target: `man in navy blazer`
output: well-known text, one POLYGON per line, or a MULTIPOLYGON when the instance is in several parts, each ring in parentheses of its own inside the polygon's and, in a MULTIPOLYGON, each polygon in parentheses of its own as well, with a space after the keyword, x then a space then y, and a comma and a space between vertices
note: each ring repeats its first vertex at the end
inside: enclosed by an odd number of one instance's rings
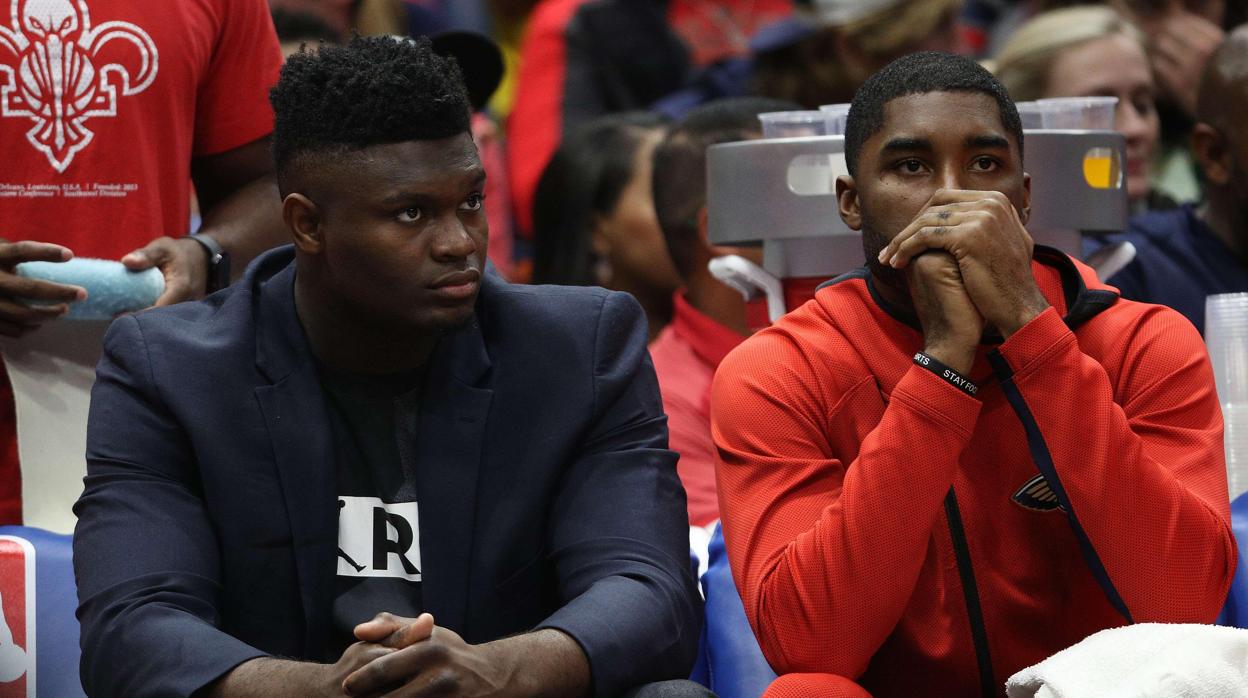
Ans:
POLYGON ((512 286, 485 269, 487 227, 481 204, 484 175, 468 130, 468 104, 457 67, 420 43, 374 38, 296 55, 271 95, 277 115, 274 145, 286 222, 295 244, 260 257, 237 284, 206 299, 120 318, 109 331, 92 398, 85 483, 73 545, 82 631, 82 679, 95 696, 276 695, 707 695, 705 689, 674 679, 688 675, 698 641, 701 607, 688 560, 685 496, 677 478, 639 306, 627 295, 596 289, 512 286))

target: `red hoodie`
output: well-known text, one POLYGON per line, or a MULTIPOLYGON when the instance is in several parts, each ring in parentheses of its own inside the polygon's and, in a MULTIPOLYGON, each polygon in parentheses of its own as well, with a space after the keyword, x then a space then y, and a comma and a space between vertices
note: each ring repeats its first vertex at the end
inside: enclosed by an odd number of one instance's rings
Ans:
POLYGON ((980 388, 973 398, 912 361, 924 340, 913 315, 888 306, 874 291, 864 268, 834 280, 805 305, 744 343, 723 361, 714 381, 712 403, 724 535, 734 576, 764 654, 777 672, 823 673, 849 677, 877 695, 1001 695, 1006 677, 1101 629, 1136 622, 1211 622, 1223 604, 1234 570, 1237 549, 1230 528, 1220 412, 1205 346, 1190 323, 1168 308, 1122 300, 1089 269, 1054 250, 1038 247, 1032 272, 1052 306, 999 346, 981 346, 970 376, 980 388))

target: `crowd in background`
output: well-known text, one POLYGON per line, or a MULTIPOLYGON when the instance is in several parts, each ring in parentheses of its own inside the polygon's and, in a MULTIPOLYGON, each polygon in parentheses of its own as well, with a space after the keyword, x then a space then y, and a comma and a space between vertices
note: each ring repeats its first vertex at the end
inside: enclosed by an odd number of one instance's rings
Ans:
MULTIPOLYGON (((262 261, 250 266, 250 280, 274 263, 263 261, 298 255, 281 282, 293 284, 297 265, 300 279, 327 289, 322 297, 283 293, 269 285, 266 298, 277 298, 290 313, 264 319, 247 318, 234 348, 252 370, 249 342, 262 354, 286 345, 263 340, 262 333, 280 330, 334 351, 314 367, 319 380, 307 384, 333 394, 334 360, 349 366, 355 377, 383 378, 370 388, 378 395, 377 413, 393 418, 399 398, 379 384, 404 376, 403 386, 413 396, 429 381, 427 394, 441 400, 438 381, 461 377, 432 361, 422 362, 444 350, 448 356, 454 348, 445 338, 468 326, 481 337, 479 351, 460 351, 466 362, 505 355, 498 337, 506 335, 512 348, 522 342, 498 329, 506 322, 523 324, 500 310, 490 319, 487 300, 476 299, 478 287, 490 287, 490 294, 515 293, 533 303, 533 298, 602 297, 627 305, 635 320, 629 365, 638 367, 635 382, 646 394, 636 402, 646 410, 633 410, 630 419, 652 409, 645 426, 655 432, 655 443, 667 437, 668 450, 657 446, 648 450, 672 457, 681 486, 684 486, 691 540, 697 532, 707 535, 722 515, 730 552, 735 543, 734 574, 741 574, 743 532, 755 524, 787 550, 809 525, 805 513, 789 522, 791 530, 777 524, 784 517, 754 516, 761 501, 793 513, 806 506, 823 508, 826 492, 801 488, 831 483, 826 472, 817 472, 828 458, 814 447, 842 438, 841 454, 869 452, 887 440, 850 432, 861 426, 865 435, 876 422, 896 428, 888 416, 909 411, 908 402, 932 395, 932 403, 913 410, 929 428, 947 406, 963 406, 972 424, 982 402, 969 378, 974 353, 998 339, 993 371, 1004 391, 1016 390, 1015 382, 1036 393, 1010 400, 1014 410, 1031 404, 1042 417, 1073 433, 1068 405, 1099 403, 1099 414, 1107 415, 1093 435, 1062 434, 1065 461, 1089 466, 1088 492, 1099 492, 1102 478, 1112 474, 1101 465, 1132 469, 1145 460, 1142 446, 1133 451, 1120 445, 1140 442, 1167 454, 1153 481, 1133 470, 1130 474, 1169 492, 1181 489, 1169 479, 1171 463, 1189 459, 1204 473, 1184 493, 1190 520, 1173 518, 1157 496, 1149 523, 1169 529, 1152 531, 1129 544, 1107 548, 1130 555, 1106 556, 1114 570, 1143 569, 1138 579, 1149 581, 1165 577, 1174 561, 1148 547, 1195 534, 1189 520, 1204 521, 1208 540, 1227 541, 1220 461, 1211 457, 1222 437, 1216 402, 1205 371, 1204 299, 1213 293, 1248 292, 1248 4, 1237 0, 1106 0, 1104 3, 1068 2, 1062 0, 210 0, 220 16, 173 3, 150 10, 150 21, 109 21, 110 33, 91 27, 85 0, 74 5, 14 0, 13 27, 0 27, 0 87, 20 76, 21 94, 1 89, 0 145, 12 149, 7 171, 0 170, 0 189, 25 192, 0 201, 0 336, 23 337, 62 317, 87 294, 70 283, 19 278, 19 262, 68 262, 75 256, 118 260, 132 272, 159 268, 165 284, 155 306, 199 299, 236 283, 228 290, 203 304, 186 304, 145 318, 175 322, 179 312, 227 305, 245 285, 236 282, 253 258, 262 261), (1012 309, 1036 310, 1009 330, 1003 320, 1014 321, 1024 314, 1000 312, 989 318, 990 300, 1007 294, 986 292, 981 285, 978 300, 960 270, 954 285, 966 298, 916 305, 905 319, 884 307, 905 308, 905 302, 933 292, 922 288, 935 263, 953 263, 951 254, 899 260, 901 249, 870 240, 879 233, 867 224, 867 175, 854 181, 864 141, 882 130, 882 121, 923 123, 921 115, 940 113, 947 124, 969 114, 966 121, 986 120, 983 105, 997 104, 998 124, 1011 138, 994 138, 966 130, 971 135, 951 137, 952 126, 931 131, 962 144, 965 151, 980 148, 979 141, 990 141, 1012 164, 1026 151, 1018 113, 1009 105, 1018 102, 1062 97, 1116 97, 1113 128, 1124 136, 1125 161, 1120 169, 1130 215, 1126 231, 1083 231, 1084 257, 1129 245, 1134 259, 1098 280, 1091 266, 1077 264, 1064 255, 1034 247, 1023 225, 1030 219, 1031 183, 1014 167, 1009 187, 998 187, 1006 178, 993 176, 1008 168, 997 160, 975 153, 952 164, 946 151, 940 182, 930 175, 938 171, 914 155, 925 145, 931 153, 938 138, 903 137, 887 142, 911 155, 873 171, 900 175, 906 162, 927 173, 933 189, 925 211, 903 222, 908 232, 923 217, 938 214, 940 222, 955 214, 962 220, 983 220, 988 211, 996 228, 975 228, 972 222, 938 223, 941 234, 964 225, 961 232, 991 230, 995 234, 979 235, 980 252, 1012 245, 1015 256, 983 257, 1014 262, 1011 272, 1041 299, 1040 308, 1021 301, 1012 309), (766 322, 759 322, 757 309, 710 270, 716 260, 739 262, 750 270, 764 265, 764 249, 756 244, 737 247, 712 243, 708 211, 708 150, 714 145, 762 138, 759 114, 816 108, 855 101, 853 125, 846 135, 846 160, 851 174, 836 183, 841 219, 865 238, 872 260, 867 271, 838 277, 840 288, 834 282, 820 298, 840 298, 841 306, 820 320, 857 322, 853 361, 871 364, 872 376, 893 375, 893 386, 862 380, 838 395, 828 387, 845 378, 833 365, 847 354, 831 324, 814 331, 810 316, 821 308, 819 298, 733 352, 766 322), (488 257, 494 272, 459 271, 430 284, 424 291, 460 299, 466 319, 435 326, 432 322, 410 335, 396 335, 387 328, 403 324, 385 314, 402 305, 395 315, 420 305, 401 293, 391 293, 416 284, 420 273, 397 254, 367 254, 358 251, 369 246, 341 232, 324 238, 324 230, 371 231, 387 244, 401 238, 406 243, 421 237, 399 237, 376 231, 398 222, 431 226, 432 199, 427 193, 368 199, 397 179, 367 179, 366 170, 429 171, 430 191, 453 179, 446 172, 458 172, 435 157, 421 156, 457 139, 460 149, 443 158, 448 163, 470 162, 472 154, 480 155, 467 196, 449 197, 440 210, 446 219, 469 219, 468 234, 424 237, 435 259, 477 255, 488 239, 488 257), (1155 382, 1143 379, 1145 359, 1181 343, 1185 362, 1177 362, 1196 372, 1201 428, 1173 427, 1174 415, 1182 407, 1173 395, 1189 389, 1183 373, 1147 366, 1163 374, 1155 382), (1072 321, 1047 310, 1102 312, 1116 303, 1115 290, 1100 286, 1101 281, 1121 291, 1121 297, 1173 307, 1196 328, 1161 307, 1139 311, 1142 306, 1123 303, 1106 315, 1116 323, 1095 326, 1077 340, 1089 337, 1090 355, 1063 339, 1088 318, 1072 321), (965 366, 954 371, 938 357, 923 353, 933 346, 946 349, 930 325, 932 318, 948 319, 954 309, 974 332, 962 331, 965 366), (1041 346, 1034 333, 1050 333, 1051 345, 1067 353, 1067 366, 1051 367, 1051 380, 1037 379, 1029 386, 1024 375, 1041 362, 1026 352, 1035 347, 1020 339, 1008 346, 1020 361, 1014 370, 1001 354, 1013 335, 1041 346), (928 347, 913 356, 908 350, 887 358, 873 343, 890 329, 908 333, 912 329, 929 338, 928 347), (872 284, 867 279, 893 272, 892 278, 918 279, 883 290, 901 295, 860 305, 879 304, 883 315, 856 311, 857 295, 876 297, 876 285, 869 292, 851 289, 872 284), (454 124, 444 133, 391 141, 365 131, 411 133, 397 126, 437 122, 437 110, 448 112, 454 124), (380 59, 347 65, 353 52, 372 51, 378 56, 410 54, 400 65, 417 69, 402 75, 378 74, 389 64, 380 59), (347 173, 353 151, 376 147, 379 141, 383 151, 408 154, 410 157, 379 158, 347 173), (623 294, 518 286, 518 284, 596 286, 627 293, 640 304, 639 312, 623 294), (786 354, 787 340, 776 339, 794 328, 810 332, 803 346, 812 352, 786 354), (797 467, 770 467, 781 460, 765 456, 776 445, 776 453, 798 444, 797 467), (398 96, 422 95, 401 119, 384 101, 398 96), (1112 387, 1082 364, 1091 357, 1110 368, 1112 387), (1132 410, 1161 415, 1165 429, 1132 418, 1132 410), (344 322, 338 325, 309 323, 310 308, 344 322), (121 36, 135 53, 126 59, 118 45, 105 50, 107 38, 121 36), (955 105, 949 109, 912 109, 899 120, 898 105, 955 105), (318 146, 304 148, 295 159, 290 142, 302 137, 318 146), (412 337, 427 355, 410 367, 412 337), (1164 319, 1147 321, 1134 318, 1136 312, 1158 311, 1164 319), (1146 346, 1120 350, 1119 344, 1151 332, 1139 343, 1146 346), (15 128, 15 114, 38 125, 29 130, 15 128), (297 251, 268 252, 268 257, 259 256, 294 239, 297 251), (884 267, 912 264, 908 278, 884 267), (368 331, 377 345, 389 347, 393 353, 370 351, 368 331), (778 421, 772 413, 799 414, 791 423, 778 421), (444 58, 455 57, 464 87, 444 58), (1044 277, 1045 297, 1027 270, 1044 277), (298 101, 280 85, 299 84, 298 101), (384 370, 386 357, 408 371, 384 370), (452 97, 429 97, 440 84, 452 97), (897 359, 886 371, 870 362, 897 359), (1181 432, 1171 450, 1167 429, 1181 432), (47 57, 64 50, 64 66, 47 57), (1080 449, 1097 450, 1096 458, 1081 458, 1080 449), (908 89, 928 77, 933 81, 924 89, 908 89), (120 97, 128 120, 116 119, 120 97), (713 383, 720 387, 712 418, 713 383), (957 196, 988 195, 971 203, 957 196), (20 69, 2 61, 17 55, 20 69), (353 40, 354 36, 395 37, 373 40, 353 40), (908 375, 908 388, 891 391, 908 375), (726 359, 736 369, 718 372, 726 359), (344 95, 365 94, 369 99, 344 99, 344 95), (795 385, 807 392, 785 395, 795 385), (136 96, 148 91, 140 110, 136 96), (328 45, 346 45, 345 49, 321 50, 328 45), (499 283, 494 273, 517 285, 499 283), (352 217, 333 219, 348 209, 352 217), (1043 405, 1060 414, 1041 413, 1043 405), (158 84, 156 46, 160 46, 158 84), (774 386, 764 380, 782 376, 774 386), (79 195, 81 186, 94 196, 79 195)), ((201 484, 194 461, 210 450, 233 473, 235 457, 216 452, 217 437, 205 438, 213 419, 237 418, 232 410, 201 410, 191 393, 239 395, 248 410, 264 402, 267 394, 242 380, 235 386, 204 385, 213 371, 229 373, 232 365, 200 360, 202 372, 186 371, 177 354, 162 355, 158 344, 152 352, 167 374, 158 379, 150 365, 143 371, 116 358, 149 340, 138 328, 144 315, 112 323, 113 356, 104 356, 96 381, 85 493, 74 511, 80 517, 76 563, 87 566, 80 554, 92 551, 92 525, 126 518, 99 503, 109 468, 143 470, 142 458, 99 454, 128 453, 130 447, 163 467, 186 467, 175 474, 197 490, 184 499, 209 501, 216 483, 201 484), (154 396, 165 389, 159 383, 189 381, 194 389, 178 396, 187 406, 157 410, 159 419, 144 419, 142 410, 126 402, 149 390, 154 396), (170 455, 138 438, 136 447, 125 434, 131 427, 154 434, 152 443, 172 443, 192 458, 170 455), (134 387, 119 380, 116 374, 134 375, 134 387)), ((597 447, 595 432, 564 427, 576 420, 540 402, 559 402, 556 389, 531 402, 532 384, 513 392, 499 390, 494 405, 510 400, 520 405, 510 419, 523 427, 512 430, 518 440, 507 444, 506 458, 521 454, 552 468, 574 447, 597 447), (535 414, 558 424, 524 421, 535 414)), ((392 465, 412 456, 406 450, 413 443, 441 457, 439 437, 451 438, 449 428, 430 429, 414 439, 399 423, 334 423, 333 442, 348 445, 357 433, 369 435, 361 444, 388 444, 383 454, 366 453, 370 449, 354 446, 333 454, 341 463, 392 465)), ((594 352, 611 343, 624 324, 606 312, 612 304, 604 301, 602 341, 589 331, 537 337, 536 349, 525 349, 510 359, 545 365, 541 369, 569 376, 569 385, 591 375, 590 394, 596 410, 601 393, 596 382, 614 376, 596 352, 574 358, 585 359, 587 370, 573 376, 579 364, 545 360, 548 349, 594 338, 594 352)), ((22 523, 15 417, 7 376, 0 372, 0 524, 22 523)), ((1029 511, 1051 511, 1064 506, 1073 521, 1073 508, 1054 473, 1031 478, 1007 501, 1004 497, 992 505, 1011 507, 1011 500, 1029 511)), ((187 322, 183 331, 169 330, 168 345, 194 349, 185 355, 213 354, 225 331, 208 323, 187 322)), ((1010 433, 1017 442, 976 441, 975 447, 987 466, 1002 453, 1023 452, 1026 445, 1037 464, 1050 456, 1030 439, 1041 429, 1010 433)), ((791 617, 778 614, 769 619, 781 629, 761 638, 768 659, 818 644, 796 633, 781 647, 791 617)), ((1171 614, 1180 620, 1200 617, 1225 599, 1225 587, 1204 589, 1205 579, 1195 579, 1198 612, 1171 614)), ((1097 543, 1137 531, 1123 531, 1118 517, 1127 508, 1112 502, 1097 514, 1104 528, 1097 543)), ((944 504, 933 495, 929 509, 945 506, 946 518, 959 521, 958 503, 948 478, 929 488, 944 504)), ((685 571, 683 519, 676 499, 670 499, 675 535, 667 541, 677 552, 666 557, 685 571)), ((913 449, 891 446, 898 452, 874 456, 899 478, 912 465, 913 449)), ((893 189, 893 200, 876 193, 877 213, 887 208, 896 216, 915 179, 893 189)), ((759 615, 757 575, 738 584, 748 613, 759 615)), ((1055 563, 1037 553, 1034 569, 1077 568, 1073 537, 1064 558, 1055 563)), ((896 444, 918 437, 933 442, 948 432, 897 427, 896 444)), ((444 506, 451 515, 472 513, 452 497, 422 499, 421 506, 444 506)), ((516 494, 500 486, 499 501, 543 502, 549 491, 516 494)), ((845 568, 840 571, 860 585, 864 599, 876 591, 870 576, 845 568)), ((932 460, 945 459, 951 473, 965 443, 956 448, 933 448, 932 460)), ((520 572, 527 575, 548 562, 550 551, 543 546, 520 572)), ((107 683, 112 662, 97 660, 97 676, 84 669, 84 679, 107 683)), ((246 438, 265 444, 260 432, 229 435, 227 446, 242 450, 246 438)), ((190 670, 180 679, 200 687, 221 674, 202 669, 203 677, 190 670)), ((1225 556, 1229 561, 1234 545, 1194 547, 1220 561, 1225 556)), ((97 8, 138 13, 121 0, 89 0, 97 8)), ((513 381, 526 371, 497 361, 497 376, 513 381)), ((481 445, 483 430, 464 438, 470 449, 499 448, 499 443, 481 445)), ((560 318, 568 327, 598 328, 574 313, 560 318)), ((847 558, 865 559, 890 545, 868 545, 847 558)), ((301 419, 292 400, 290 423, 315 431, 315 422, 301 419)), ((1113 624, 1085 615, 1080 633, 1113 624)), ((606 428, 606 438, 632 439, 629 427, 606 428)), ((359 494, 339 495, 339 510, 347 499, 363 499, 377 493, 361 486, 359 494)), ((1052 519, 1030 519, 1012 531, 1027 539, 1030 525, 1039 520, 1042 526, 1052 519)), ((95 571, 116 572, 114 561, 101 554, 95 571)), ((890 633, 897 616, 867 619, 890 633)), ((628 397, 603 402, 626 413, 633 406, 628 397)), ((379 540, 386 537, 385 521, 376 517, 370 527, 379 540)), ((863 640, 863 668, 880 644, 863 640)), ((410 413, 437 415, 439 405, 433 400, 410 413)), ((343 557, 343 532, 351 529, 339 512, 339 557, 343 557)), ((813 297, 815 286, 826 280, 810 278, 800 301, 813 297)), ((456 430, 479 418, 457 410, 456 430)), ((1110 609, 1098 592, 1083 594, 1101 610, 1110 609)), ((889 520, 900 530, 910 526, 885 505, 889 520)), ((1230 578, 1230 568, 1208 575, 1217 585, 1230 578)), ((1067 646, 1078 637, 1054 639, 1044 650, 1067 646)), ((1066 595, 1066 589, 1046 582, 1036 587, 1066 595)), ((311 447, 303 436, 289 438, 292 447, 311 447)), ((679 491, 668 461, 663 462, 673 491, 679 491)), ((998 284, 1005 274, 989 262, 990 274, 998 284)), ((405 548, 424 541, 407 530, 405 548)), ((399 484, 412 499, 414 517, 414 482, 399 484)), ((1049 363, 1061 363, 1057 351, 1044 350, 1049 363)), ((979 424, 993 439, 1007 432, 979 424)), ((1123 605, 1107 582, 1109 604, 1123 605)), ((1088 568, 1108 579, 1099 559, 1088 568)), ((216 554, 210 535, 205 534, 203 549, 216 554)), ((887 529, 882 526, 862 525, 872 536, 887 529)), ((931 558, 942 575, 953 568, 931 558)), ((483 410, 490 405, 489 391, 481 390, 483 410)), ((835 496, 852 502, 837 482, 835 496)), ((369 641, 356 630, 342 637, 369 641)), ((349 555, 343 559, 358 572, 363 570, 349 555)), ((260 569, 260 565, 234 563, 238 569, 260 569)), ((266 412, 278 424, 286 413, 266 412)), ((1132 590, 1151 603, 1151 591, 1132 590)), ((366 410, 341 410, 334 419, 366 410)), ((791 600, 792 608, 805 609, 803 599, 791 600)), ((809 575, 823 584, 829 581, 822 573, 809 575)), ((526 595, 546 602, 545 591, 526 595)), ((697 644, 693 634, 681 639, 690 646, 697 644)), ((836 515, 841 501, 825 506, 836 515)), ((956 427, 957 414, 942 420, 956 427)), ((438 471, 458 477, 455 467, 438 471)), ((557 301, 540 312, 556 312, 557 301)), ((834 665, 832 673, 854 673, 834 665)), ((558 406, 571 413, 573 401, 558 406)), ((360 609, 346 608, 345 613, 361 615, 360 609)), ((622 488, 649 496, 649 490, 622 488)), ((619 466, 597 468, 600 475, 619 466)), ((913 540, 915 552, 926 542, 913 540)), ((1026 426, 1031 413, 1019 417, 1026 426)), ((586 509, 611 510, 597 504, 586 509)), ((410 616, 423 610, 414 604, 410 616)))
POLYGON ((459 29, 487 34, 500 46, 508 71, 484 112, 492 124, 487 147, 500 147, 503 170, 491 168, 491 178, 507 177, 507 188, 491 192, 492 260, 514 280, 548 283, 597 284, 635 294, 659 328, 671 314, 669 295, 679 284, 659 244, 657 223, 629 209, 649 207, 648 197, 621 196, 630 191, 647 191, 645 153, 666 120, 680 117, 695 105, 726 97, 754 95, 783 100, 803 109, 850 101, 858 84, 889 61, 917 50, 945 50, 980 58, 1001 77, 1016 101, 1065 96, 1103 95, 1119 97, 1115 127, 1128 138, 1128 188, 1134 213, 1200 200, 1200 174, 1187 145, 1195 120, 1196 92, 1205 63, 1229 30, 1248 19, 1242 4, 1220 0, 1073 2, 1058 0, 668 0, 496 0, 271 0, 279 36, 292 51, 304 42, 340 41, 351 33, 432 34, 459 29))
MULTIPOLYGON (((1248 19, 1248 7, 1225 0, 1112 0, 1097 4, 1054 0, 282 0, 268 0, 283 54, 347 40, 352 34, 448 37, 467 33, 488 37, 496 46, 501 64, 474 95, 473 133, 489 176, 485 204, 490 222, 490 257, 497 270, 511 281, 601 286, 634 294, 648 315, 652 341, 673 320, 674 304, 691 277, 664 232, 682 224, 671 211, 655 210, 652 162, 655 151, 675 123, 700 106, 735 97, 765 97, 771 110, 804 109, 849 101, 864 79, 897 57, 917 51, 942 50, 976 57, 998 75, 1016 101, 1065 96, 1100 95, 1117 97, 1115 128, 1126 136, 1126 184, 1133 213, 1142 216, 1169 210, 1194 211, 1207 197, 1210 142, 1196 124, 1215 118, 1214 99, 1202 104, 1197 95, 1208 60, 1232 29, 1248 19), (1191 148, 1193 133, 1206 150, 1191 148)), ((1248 247, 1243 240, 1243 197, 1230 196, 1218 235, 1230 249, 1228 275, 1243 274, 1248 247)), ((481 66, 463 66, 470 80, 483 72, 481 66)), ((1237 142, 1245 129, 1238 122, 1228 125, 1237 142)), ((1226 177, 1235 190, 1237 162, 1226 177)), ((1147 279, 1136 280, 1131 290, 1147 287, 1147 279)), ((199 191, 200 204, 214 192, 199 191)))

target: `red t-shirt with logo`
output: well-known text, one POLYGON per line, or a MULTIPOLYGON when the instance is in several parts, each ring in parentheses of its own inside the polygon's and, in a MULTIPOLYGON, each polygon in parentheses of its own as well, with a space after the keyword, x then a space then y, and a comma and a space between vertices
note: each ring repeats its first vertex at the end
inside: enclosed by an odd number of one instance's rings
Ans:
MULTIPOLYGON (((273 115, 266 96, 280 70, 281 56, 265 0, 7 0, 13 11, 0 17, 0 238, 58 243, 69 247, 77 256, 116 259, 162 235, 179 236, 189 231, 192 158, 228 152, 272 133, 273 115)), ((20 503, 15 456, 0 458, 0 522, 17 520, 20 503)), ((0 402, 0 448, 14 454, 12 400, 6 394, 0 402)))
POLYGON ((264 0, 9 0, 17 5, 17 28, 0 19, 0 85, 8 85, 0 102, 0 143, 6 165, 0 169, 0 237, 52 242, 69 246, 77 256, 116 259, 160 236, 186 234, 189 223, 191 157, 223 153, 272 133, 272 115, 266 91, 275 82, 282 59, 264 0), (48 33, 50 23, 62 29, 48 33))

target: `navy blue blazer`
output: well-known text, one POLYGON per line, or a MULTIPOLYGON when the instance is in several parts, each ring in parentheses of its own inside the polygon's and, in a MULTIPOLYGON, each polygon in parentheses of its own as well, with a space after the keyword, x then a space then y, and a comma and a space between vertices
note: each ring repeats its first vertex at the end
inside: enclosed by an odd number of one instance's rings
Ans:
MULTIPOLYGON (((242 281, 205 300, 121 317, 108 331, 90 406, 85 491, 75 507, 74 559, 80 603, 83 686, 94 696, 187 696, 249 658, 267 655, 327 662, 337 545, 336 464, 327 410, 310 350, 294 308, 292 247, 269 252, 252 264, 242 281)), ((644 317, 632 296, 595 289, 511 285, 487 273, 472 323, 443 337, 431 358, 419 416, 417 469, 424 608, 473 644, 537 628, 557 628, 577 639, 590 661, 596 695, 611 695, 637 683, 687 676, 696 651, 702 606, 689 565, 685 498, 667 442, 666 421, 648 352, 644 317)))

